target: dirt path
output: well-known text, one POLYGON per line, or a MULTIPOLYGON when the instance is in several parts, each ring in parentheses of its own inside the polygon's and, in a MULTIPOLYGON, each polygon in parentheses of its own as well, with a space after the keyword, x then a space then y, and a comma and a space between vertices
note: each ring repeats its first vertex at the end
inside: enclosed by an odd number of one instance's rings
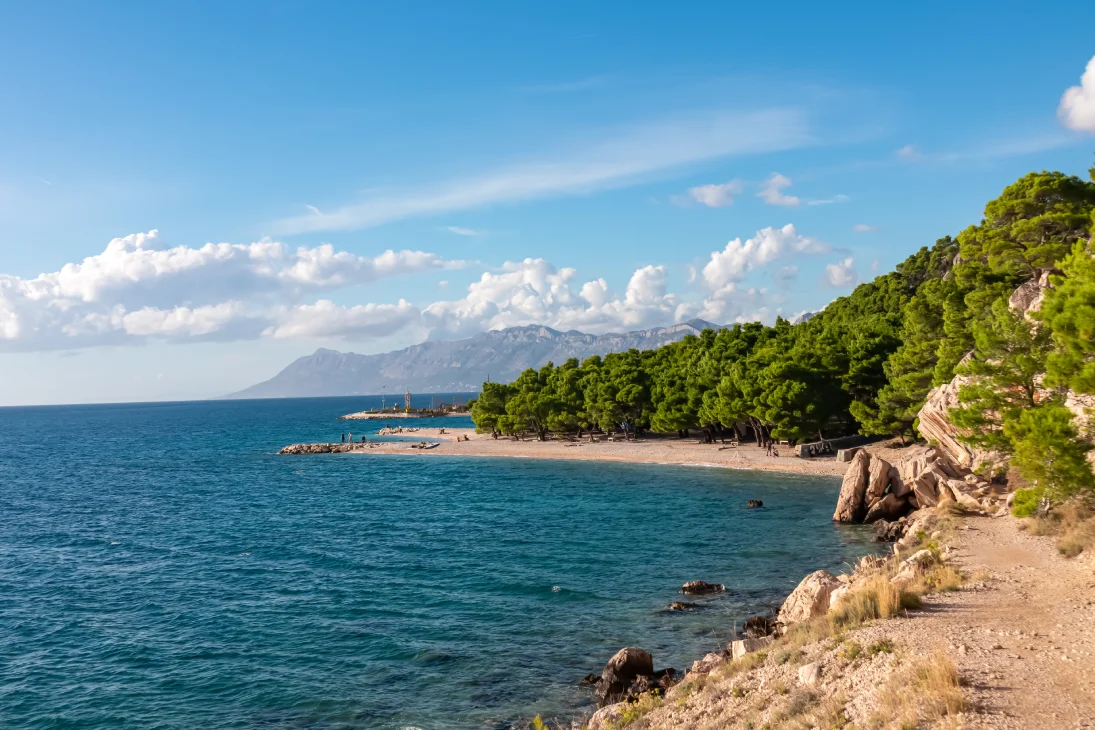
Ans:
POLYGON ((1032 536, 1018 529, 1019 521, 1009 516, 1001 518, 967 518, 958 538, 956 562, 970 575, 985 570, 990 576, 982 587, 934 597, 914 620, 897 623, 906 643, 926 650, 942 643, 955 661, 975 710, 964 717, 964 727, 1013 728, 1095 728, 1095 567, 1090 559, 1066 560, 1057 554, 1052 538, 1032 536))

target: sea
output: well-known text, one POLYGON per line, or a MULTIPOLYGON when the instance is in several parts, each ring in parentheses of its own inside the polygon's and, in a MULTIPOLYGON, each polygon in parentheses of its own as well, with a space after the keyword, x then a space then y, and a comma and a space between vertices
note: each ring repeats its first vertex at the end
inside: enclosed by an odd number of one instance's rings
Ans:
MULTIPOLYGON (((771 611, 805 574, 818 569, 840 570, 876 548, 869 530, 830 522, 840 482, 837 478, 670 465, 360 453, 280 457, 276 450, 293 442, 339 440, 343 431, 371 437, 385 422, 342 422, 338 415, 378 406, 379 399, 354 397, 0 408, 0 728, 357 728, 441 730, 521 728, 535 715, 565 723, 593 710, 591 690, 579 683, 625 645, 650 650, 658 667, 687 668, 693 660, 724 647, 747 617, 771 611), (723 583, 728 589, 684 613, 665 610, 690 579, 723 583), (764 508, 747 509, 748 499, 763 499, 764 508)), ((397 425, 471 426, 466 415, 397 425)))

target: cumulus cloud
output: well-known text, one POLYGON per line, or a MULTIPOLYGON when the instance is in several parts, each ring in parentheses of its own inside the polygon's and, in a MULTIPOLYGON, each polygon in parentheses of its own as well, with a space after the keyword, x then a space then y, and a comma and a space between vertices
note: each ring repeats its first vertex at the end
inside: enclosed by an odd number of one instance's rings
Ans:
POLYGON ((801 203, 798 197, 783 194, 782 190, 792 184, 791 180, 783 175, 778 173, 774 173, 761 185, 761 190, 758 194, 768 205, 792 206, 796 206, 801 203))
POLYGON ((688 192, 692 199, 701 204, 712 208, 725 207, 732 205, 736 196, 741 194, 744 188, 744 182, 736 179, 725 183, 704 185, 690 188, 688 192))
POLYGON ((1095 133, 1095 56, 1087 64, 1079 86, 1073 86, 1066 90, 1059 104, 1058 115, 1064 125, 1071 129, 1088 132, 1095 133))
POLYGON ((790 255, 799 254, 805 255, 824 253, 830 250, 828 245, 816 239, 800 234, 792 223, 779 228, 768 227, 756 232, 754 236, 744 241, 739 238, 731 240, 723 250, 712 252, 709 261, 702 270, 703 279, 709 288, 716 293, 742 280, 752 269, 790 255))
POLYGON ((824 279, 827 284, 834 287, 843 288, 851 287, 858 283, 859 277, 854 265, 854 258, 850 257, 839 263, 829 264, 825 267, 824 275, 824 279))
POLYGON ((156 230, 113 239, 101 253, 30 279, 0 274, 0 349, 17 350, 67 348, 138 341, 143 339, 234 338, 258 336, 306 296, 411 273, 454 268, 463 264, 420 251, 387 251, 373 258, 336 250, 330 244, 292 249, 282 243, 266 240, 248 244, 208 243, 200 247, 165 246, 156 230))
POLYGON ((675 317, 680 300, 667 290, 667 272, 665 267, 651 265, 640 268, 633 273, 622 297, 614 295, 603 278, 577 284, 575 269, 558 267, 543 259, 528 258, 520 262, 507 262, 499 272, 487 272, 469 286, 467 295, 461 299, 433 303, 423 310, 422 323, 433 331, 433 336, 461 337, 482 331, 522 325, 541 324, 561 329, 577 329, 597 333, 615 330, 628 330, 671 323, 675 317))

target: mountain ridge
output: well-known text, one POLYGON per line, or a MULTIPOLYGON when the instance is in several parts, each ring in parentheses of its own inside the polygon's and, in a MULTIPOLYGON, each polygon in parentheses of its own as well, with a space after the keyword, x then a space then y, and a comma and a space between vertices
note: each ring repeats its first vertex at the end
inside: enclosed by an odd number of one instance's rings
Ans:
POLYGON ((597 336, 572 329, 564 332, 542 325, 527 325, 480 333, 465 339, 453 341, 428 341, 386 353, 363 355, 320 347, 312 354, 297 358, 270 379, 223 397, 229 399, 312 397, 351 395, 367 395, 408 390, 421 393, 478 391, 485 380, 511 381, 527 367, 539 367, 549 361, 560 363, 571 357, 580 359, 632 349, 653 349, 706 329, 723 328, 699 318, 677 324, 619 333, 612 332, 597 336))

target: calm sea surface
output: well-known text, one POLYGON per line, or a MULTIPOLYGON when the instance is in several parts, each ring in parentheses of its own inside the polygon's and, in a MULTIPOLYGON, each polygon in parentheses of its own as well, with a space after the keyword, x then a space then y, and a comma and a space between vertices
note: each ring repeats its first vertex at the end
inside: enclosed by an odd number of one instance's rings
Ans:
MULTIPOLYGON (((381 424, 337 422, 338 415, 373 405, 368 398, 348 398, 0 409, 0 728, 505 728, 536 713, 562 718, 589 708, 590 696, 577 682, 625 645, 641 646, 654 653, 656 665, 681 667, 727 641, 735 623, 778 602, 809 570, 834 569, 873 549, 864 531, 830 523, 839 480, 714 469, 622 464, 365 454, 278 457, 276 449, 294 441, 337 440, 343 430, 372 434, 381 424), (693 578, 725 583, 730 590, 688 615, 663 612, 682 583, 693 578), (746 510, 748 498, 764 499, 764 510, 746 510)), ((467 418, 449 418, 445 425, 468 425, 467 418)))

